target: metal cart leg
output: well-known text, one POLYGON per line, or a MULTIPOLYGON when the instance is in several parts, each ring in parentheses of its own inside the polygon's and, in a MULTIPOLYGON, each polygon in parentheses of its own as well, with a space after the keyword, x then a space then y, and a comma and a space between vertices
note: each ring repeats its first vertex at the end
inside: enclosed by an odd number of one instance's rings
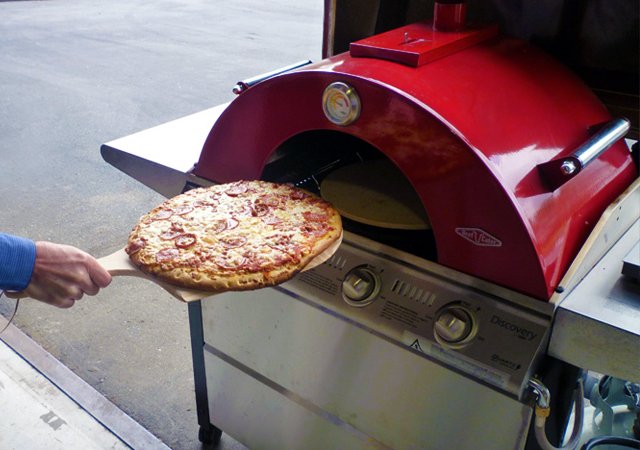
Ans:
POLYGON ((200 427, 198 435, 199 440, 204 444, 218 445, 223 431, 210 424, 204 357, 204 343, 201 302, 197 301, 188 303, 188 307, 190 330, 192 354, 194 373, 195 391, 198 423, 200 427))

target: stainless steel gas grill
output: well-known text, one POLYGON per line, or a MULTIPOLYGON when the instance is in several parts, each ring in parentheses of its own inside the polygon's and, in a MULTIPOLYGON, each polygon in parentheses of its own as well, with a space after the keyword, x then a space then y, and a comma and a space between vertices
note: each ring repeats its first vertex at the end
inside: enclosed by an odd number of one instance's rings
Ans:
MULTIPOLYGON (((640 297, 633 254, 640 236, 640 185, 628 142, 622 139, 629 128, 628 120, 614 118, 584 84, 553 59, 527 42, 500 34, 497 26, 465 27, 461 20, 463 2, 436 3, 433 22, 422 21, 354 39, 347 51, 333 55, 325 41, 326 60, 299 64, 239 84, 235 101, 102 145, 103 159, 168 197, 190 188, 242 179, 260 179, 294 183, 328 198, 342 213, 346 229, 343 244, 329 261, 276 288, 219 295, 189 304, 200 440, 216 440, 221 429, 251 448, 537 448, 532 434, 534 407, 550 401, 549 440, 560 443, 571 409, 573 389, 583 369, 640 382, 640 297)), ((335 32, 343 5, 327 1, 327 40, 336 43, 335 32)))

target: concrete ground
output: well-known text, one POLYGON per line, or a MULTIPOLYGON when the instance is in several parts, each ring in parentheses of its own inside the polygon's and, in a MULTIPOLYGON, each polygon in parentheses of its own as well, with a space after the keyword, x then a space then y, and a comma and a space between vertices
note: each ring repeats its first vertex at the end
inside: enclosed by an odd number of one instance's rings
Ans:
MULTIPOLYGON (((123 246, 136 219, 161 201, 162 197, 102 161, 99 151, 100 144, 233 99, 231 87, 239 80, 305 59, 319 60, 321 51, 323 1, 245 0, 226 2, 207 0, 102 1, 90 0, 0 1, 0 231, 74 245, 98 257, 109 254, 123 246)), ((118 278, 97 296, 85 298, 70 310, 60 310, 32 300, 22 301, 14 323, 56 358, 173 449, 199 449, 186 305, 178 302, 158 287, 138 279, 118 278)), ((0 299, 0 312, 8 317, 13 309, 13 300, 0 299)), ((222 449, 241 448, 235 441, 223 437, 222 449)))
POLYGON ((0 423, 0 448, 4 450, 68 450, 72 449, 119 450, 130 448, 150 450, 170 450, 165 444, 84 381, 11 323, 7 326, 7 319, 0 316, 0 326, 4 330, 0 338, 0 423))

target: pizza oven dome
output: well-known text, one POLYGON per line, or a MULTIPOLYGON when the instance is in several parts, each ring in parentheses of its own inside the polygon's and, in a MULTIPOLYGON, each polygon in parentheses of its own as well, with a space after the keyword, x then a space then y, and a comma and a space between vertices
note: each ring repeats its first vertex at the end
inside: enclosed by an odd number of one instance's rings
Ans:
MULTIPOLYGON (((284 143, 323 133, 344 135, 344 141, 365 143, 393 163, 414 188, 427 214, 436 244, 438 263, 547 301, 604 208, 637 176, 627 148, 619 141, 569 182, 557 188, 550 187, 541 176, 538 165, 570 153, 589 137, 592 127, 611 119, 605 108, 577 78, 542 52, 521 41, 509 38, 495 38, 416 67, 373 57, 356 57, 345 53, 259 83, 238 96, 221 115, 208 136, 194 174, 218 182, 265 177, 266 166, 284 143), (345 97, 334 115, 327 114, 325 91, 339 83, 354 91, 356 98, 345 97), (350 107, 358 108, 356 116, 350 118, 350 107), (340 106, 347 120, 340 124, 340 106)), ((329 151, 323 145, 317 151, 329 151)))

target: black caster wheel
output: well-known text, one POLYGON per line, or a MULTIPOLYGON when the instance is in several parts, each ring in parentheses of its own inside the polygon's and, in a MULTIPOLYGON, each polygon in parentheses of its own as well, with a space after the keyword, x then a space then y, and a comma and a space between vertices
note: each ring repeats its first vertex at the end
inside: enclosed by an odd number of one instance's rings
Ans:
POLYGON ((223 431, 211 425, 207 426, 200 426, 198 436, 199 441, 208 446, 213 447, 218 446, 223 431))

